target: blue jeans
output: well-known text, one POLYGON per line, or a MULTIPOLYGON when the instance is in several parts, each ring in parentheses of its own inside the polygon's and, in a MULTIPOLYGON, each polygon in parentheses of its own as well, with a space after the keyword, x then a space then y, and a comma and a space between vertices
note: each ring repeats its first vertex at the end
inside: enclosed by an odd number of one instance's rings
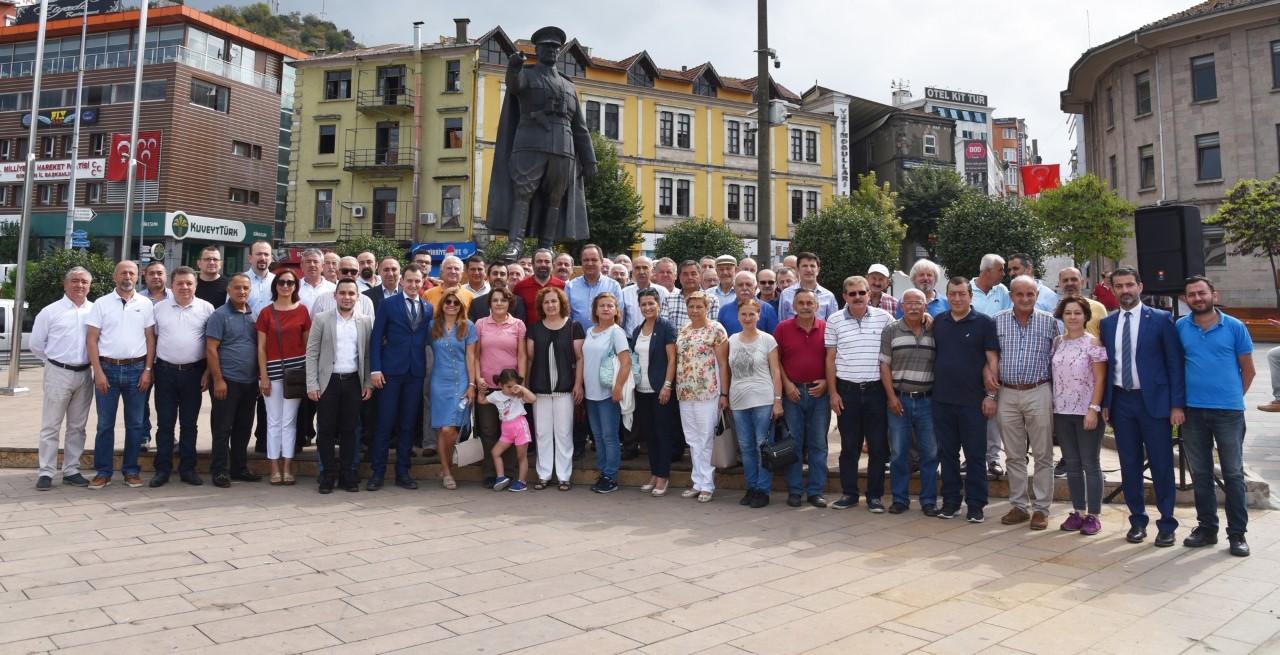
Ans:
POLYGON ((201 380, 205 374, 206 366, 202 363, 195 367, 181 371, 157 362, 154 370, 154 394, 156 414, 156 449, 153 462, 156 473, 172 473, 173 455, 175 443, 175 423, 181 425, 177 444, 179 452, 179 474, 195 472, 196 462, 197 421, 202 403, 201 380))
POLYGON ((138 463, 138 454, 145 437, 144 416, 148 393, 138 390, 138 382, 144 367, 143 363, 122 366, 103 363, 102 368, 108 383, 107 393, 95 392, 97 415, 97 428, 94 450, 94 467, 99 475, 110 478, 114 471, 115 426, 117 408, 120 401, 124 402, 125 436, 121 471, 125 474, 139 475, 140 471, 138 463))
POLYGON ((890 470, 892 500, 910 506, 909 487, 911 473, 908 453, 914 432, 919 457, 920 475, 919 501, 923 505, 936 504, 937 497, 938 460, 937 449, 934 433, 931 397, 913 398, 900 393, 898 397, 903 409, 903 416, 896 416, 891 412, 887 412, 888 430, 891 451, 890 470))
POLYGON ((752 408, 732 410, 747 488, 768 494, 771 489, 773 480, 773 472, 763 466, 760 455, 760 446, 772 443, 773 437, 772 404, 752 408))
POLYGON ((825 393, 815 398, 808 394, 808 389, 801 387, 799 402, 792 402, 785 394, 783 399, 784 417, 788 430, 796 445, 797 454, 808 453, 809 471, 808 484, 802 486, 803 463, 804 457, 787 468, 785 475, 789 494, 815 496, 821 495, 828 475, 828 439, 831 415, 829 395, 825 393))
POLYGON ((602 475, 612 480, 616 481, 620 463, 619 425, 621 417, 621 406, 610 399, 596 401, 587 399, 586 405, 591 431, 596 440, 597 464, 602 475))
POLYGON ((941 493, 944 505, 960 506, 962 498, 970 510, 982 510, 988 502, 988 482, 984 471, 974 475, 965 475, 962 482, 959 454, 963 450, 966 460, 976 467, 986 461, 987 439, 986 435, 988 420, 982 413, 980 405, 965 405, 933 401, 932 406, 937 447, 941 470, 941 493))
POLYGON ((1212 452, 1216 442, 1221 467, 1226 501, 1224 506, 1227 522, 1227 535, 1244 535, 1247 531, 1248 516, 1243 467, 1242 450, 1246 427, 1243 410, 1206 409, 1189 407, 1185 409, 1185 421, 1181 427, 1181 434, 1193 478, 1194 496, 1199 526, 1217 532, 1219 524, 1212 452))

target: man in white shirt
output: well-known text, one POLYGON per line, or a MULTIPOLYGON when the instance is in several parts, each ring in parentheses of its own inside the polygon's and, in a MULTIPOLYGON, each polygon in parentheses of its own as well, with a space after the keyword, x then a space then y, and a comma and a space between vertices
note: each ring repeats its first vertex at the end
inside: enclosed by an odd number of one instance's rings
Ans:
POLYGON ((713 296, 722 308, 735 301, 737 296, 734 284, 734 280, 738 270, 738 260, 734 256, 726 254, 715 258, 714 270, 718 283, 707 290, 708 295, 713 296))
MULTIPOLYGON (((253 313, 255 320, 260 310, 272 303, 271 293, 275 275, 271 272, 270 268, 273 261, 271 244, 266 241, 259 241, 252 244, 250 257, 251 263, 250 269, 246 273, 250 276, 251 288, 248 304, 253 313)), ((261 439, 265 444, 265 431, 261 439)))
POLYGON ((298 290, 299 302, 309 309, 316 299, 322 295, 330 293, 334 290, 334 285, 323 277, 323 254, 319 249, 311 248, 304 251, 301 258, 301 267, 304 277, 299 281, 298 290))
MULTIPOLYGON (((321 312, 337 308, 337 290, 336 285, 333 293, 320 295, 308 310, 313 320, 321 312)), ((348 256, 340 259, 338 271, 340 275, 339 280, 349 278, 357 281, 357 289, 359 289, 358 275, 360 274, 359 264, 356 258, 348 256)), ((375 310, 373 302, 369 297, 358 293, 358 297, 355 307, 355 311, 373 319, 375 310)))
POLYGON ((142 487, 137 455, 145 436, 144 418, 147 394, 152 384, 152 370, 156 347, 152 302, 134 291, 138 282, 138 267, 133 261, 122 261, 116 265, 113 275, 116 288, 95 302, 86 320, 86 349, 96 388, 97 428, 94 450, 94 465, 97 473, 87 488, 99 490, 110 484, 114 470, 114 458, 116 411, 120 401, 124 400, 125 436, 121 470, 126 484, 133 488, 142 487))
POLYGON ((57 468, 59 433, 65 419, 66 428, 62 473, 63 483, 83 487, 90 483, 78 472, 86 438, 86 428, 93 390, 93 377, 88 361, 85 334, 85 322, 94 303, 86 299, 92 281, 92 274, 82 266, 70 269, 64 277, 64 295, 62 299, 42 309, 35 319, 30 342, 30 351, 47 364, 44 374, 44 391, 39 449, 39 469, 36 490, 49 490, 52 486, 52 478, 57 468))
POLYGON ((477 298, 489 293, 491 289, 489 282, 486 275, 487 271, 486 263, 482 255, 476 254, 466 258, 466 267, 467 281, 463 288, 472 293, 473 297, 477 298))
POLYGON ((322 263, 322 277, 328 282, 335 285, 339 276, 340 256, 335 252, 330 251, 323 254, 322 263))
POLYGON ((155 474, 148 485, 153 488, 166 485, 172 471, 176 423, 181 420, 178 442, 180 479, 194 486, 202 485, 202 481, 195 469, 196 461, 197 420, 208 381, 204 338, 206 322, 215 310, 210 303, 194 296, 197 273, 192 269, 184 266, 176 269, 171 279, 172 299, 156 303, 153 308, 155 324, 155 360, 156 450, 154 460, 155 474))
POLYGON ((621 291, 622 296, 621 301, 624 311, 623 315, 624 319, 623 327, 628 336, 632 335, 634 329, 642 323, 644 319, 640 312, 638 302, 638 293, 644 289, 655 288, 659 295, 659 307, 665 302, 669 291, 652 283, 652 262, 648 257, 640 256, 633 259, 631 273, 635 283, 625 287, 621 291))

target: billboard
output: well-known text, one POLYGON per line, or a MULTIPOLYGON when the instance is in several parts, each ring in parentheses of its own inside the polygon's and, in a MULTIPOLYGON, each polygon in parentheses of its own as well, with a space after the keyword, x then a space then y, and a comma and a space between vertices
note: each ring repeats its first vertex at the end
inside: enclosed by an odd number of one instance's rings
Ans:
MULTIPOLYGON (((48 4, 48 20, 52 21, 61 19, 78 18, 84 13, 87 2, 88 16, 125 11, 123 0, 50 0, 48 4)), ((18 9, 14 25, 35 24, 39 22, 39 2, 18 9)))
POLYGON ((966 172, 982 172, 987 170, 987 146, 985 142, 980 140, 965 140, 963 143, 963 154, 964 168, 966 172))

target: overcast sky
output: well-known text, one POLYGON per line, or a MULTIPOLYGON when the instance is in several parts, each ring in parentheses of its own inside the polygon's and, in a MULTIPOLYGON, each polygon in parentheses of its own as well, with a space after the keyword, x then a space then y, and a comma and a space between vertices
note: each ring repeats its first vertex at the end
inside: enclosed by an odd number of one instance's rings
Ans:
MULTIPOLYGON (((1059 93, 1065 88, 1070 67, 1086 49, 1114 39, 1144 25, 1192 6, 1195 0, 1078 0, 1069 3, 990 1, 896 0, 888 3, 861 0, 773 0, 769 14, 770 46, 777 51, 783 67, 774 70, 775 78, 798 94, 815 83, 887 104, 892 80, 906 80, 918 100, 926 85, 986 94, 996 116, 1025 118, 1030 138, 1038 140, 1044 163, 1062 163, 1064 177, 1072 143, 1066 116, 1059 110, 1059 93)), ((424 20, 424 41, 455 33, 452 18, 469 17, 472 38, 500 24, 512 38, 528 38, 534 30, 548 24, 558 25, 600 57, 618 60, 645 49, 660 67, 677 69, 711 61, 721 75, 746 78, 755 76, 756 0, 648 0, 632 3, 544 0, 532 2, 481 0, 280 0, 281 12, 320 13, 367 45, 412 42, 412 21, 424 20)), ((203 10, 228 4, 250 4, 247 0, 187 0, 187 5, 203 10)))

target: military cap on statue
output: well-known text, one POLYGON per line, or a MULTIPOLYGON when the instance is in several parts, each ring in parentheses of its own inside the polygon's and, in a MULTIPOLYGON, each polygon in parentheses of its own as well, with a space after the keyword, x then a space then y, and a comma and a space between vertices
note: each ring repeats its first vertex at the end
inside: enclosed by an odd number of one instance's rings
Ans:
POLYGON ((553 43, 557 46, 563 46, 567 39, 565 31, 560 28, 553 26, 548 26, 538 30, 533 34, 531 39, 534 44, 553 43))

